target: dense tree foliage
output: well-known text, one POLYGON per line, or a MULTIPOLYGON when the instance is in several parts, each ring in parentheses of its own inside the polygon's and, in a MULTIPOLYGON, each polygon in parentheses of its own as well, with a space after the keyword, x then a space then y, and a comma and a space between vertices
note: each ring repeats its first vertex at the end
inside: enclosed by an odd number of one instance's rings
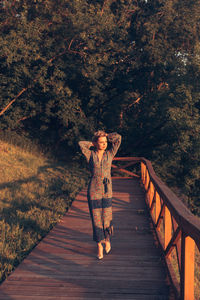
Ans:
POLYGON ((200 73, 199 64, 200 60, 199 37, 199 17, 200 9, 198 1, 171 1, 151 1, 141 4, 140 9, 134 14, 131 29, 131 35, 136 42, 137 60, 139 64, 139 74, 135 73, 142 83, 142 77, 145 78, 141 95, 143 99, 136 108, 133 108, 134 121, 129 127, 129 131, 132 126, 136 128, 135 133, 132 137, 138 141, 135 146, 140 155, 146 155, 160 166, 160 172, 169 183, 181 186, 184 191, 192 201, 199 205, 200 167, 199 169, 200 149, 200 116, 199 112, 200 104, 200 89, 199 80, 200 73))
POLYGON ((42 143, 55 148, 66 147, 72 153, 77 150, 77 139, 90 137, 93 131, 100 128, 110 131, 117 130, 124 136, 120 154, 129 155, 145 156, 153 161, 157 170, 169 184, 181 187, 187 197, 194 212, 199 213, 200 171, 199 163, 200 153, 200 84, 200 62, 199 23, 200 9, 198 0, 76 0, 69 1, 63 0, 55 1, 51 0, 20 0, 16 1, 3 1, 0 13, 0 53, 1 97, 0 126, 1 130, 12 130, 33 138, 42 143))

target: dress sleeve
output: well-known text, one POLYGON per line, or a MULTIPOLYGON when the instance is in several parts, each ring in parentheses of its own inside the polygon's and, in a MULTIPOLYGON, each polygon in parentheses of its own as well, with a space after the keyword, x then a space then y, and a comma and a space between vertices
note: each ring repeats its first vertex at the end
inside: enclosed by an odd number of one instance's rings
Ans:
POLYGON ((91 157, 91 152, 90 147, 94 146, 93 145, 93 143, 88 141, 79 141, 79 145, 81 149, 82 152, 86 158, 89 163, 90 155, 91 157))
POLYGON ((114 133, 107 134, 109 135, 107 136, 108 140, 112 145, 110 150, 109 150, 113 157, 115 156, 120 146, 121 142, 121 135, 118 135, 120 134, 114 132, 114 133))

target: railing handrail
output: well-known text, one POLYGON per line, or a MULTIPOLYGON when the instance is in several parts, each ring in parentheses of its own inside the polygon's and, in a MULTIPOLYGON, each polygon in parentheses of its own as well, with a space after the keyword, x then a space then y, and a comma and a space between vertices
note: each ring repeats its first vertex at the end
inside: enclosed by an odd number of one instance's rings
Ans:
POLYGON ((159 193, 163 201, 164 201, 168 208, 171 212, 176 221, 186 234, 190 235, 190 237, 194 239, 199 249, 200 249, 200 219, 194 215, 192 213, 187 207, 175 194, 156 174, 150 161, 144 158, 141 158, 141 161, 146 164, 147 169, 148 169, 151 180, 155 186, 159 193))
POLYGON ((195 278, 198 278, 195 272, 195 243, 200 252, 200 218, 192 214, 190 210, 187 207, 175 194, 156 174, 150 161, 142 157, 116 157, 114 161, 121 161, 126 162, 124 166, 120 167, 113 165, 114 169, 127 174, 133 177, 138 176, 131 171, 125 169, 139 162, 141 166, 141 183, 143 184, 145 192, 145 200, 148 207, 157 238, 164 258, 170 279, 175 291, 177 298, 183 300, 194 300, 195 294, 195 278), (178 268, 175 268, 174 262, 178 268), (177 273, 178 270, 179 276, 177 273))
POLYGON ((192 238, 194 239, 199 249, 200 249, 200 219, 191 213, 191 212, 187 207, 175 194, 156 174, 150 161, 146 159, 143 157, 115 157, 114 160, 117 161, 128 161, 143 162, 146 166, 149 172, 149 175, 158 192, 168 208, 171 212, 176 221, 184 231, 187 234, 192 238))

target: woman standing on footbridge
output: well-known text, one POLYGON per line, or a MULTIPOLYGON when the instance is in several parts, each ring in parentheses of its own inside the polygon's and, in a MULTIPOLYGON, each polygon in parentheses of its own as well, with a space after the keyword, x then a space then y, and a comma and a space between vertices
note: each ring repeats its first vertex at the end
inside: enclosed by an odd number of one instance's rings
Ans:
POLYGON ((112 133, 108 134, 103 131, 97 131, 93 137, 92 142, 86 141, 80 141, 79 144, 82 152, 86 158, 88 163, 91 174, 90 180, 88 186, 87 199, 88 197, 88 204, 92 223, 93 233, 93 239, 97 244, 98 251, 97 258, 102 260, 103 256, 103 244, 105 244, 105 251, 108 255, 111 249, 111 243, 110 238, 113 233, 112 210, 112 192, 111 169, 112 161, 117 152, 119 147, 121 143, 121 136, 116 133, 112 133), (111 148, 107 149, 108 142, 112 143, 111 144, 111 148))

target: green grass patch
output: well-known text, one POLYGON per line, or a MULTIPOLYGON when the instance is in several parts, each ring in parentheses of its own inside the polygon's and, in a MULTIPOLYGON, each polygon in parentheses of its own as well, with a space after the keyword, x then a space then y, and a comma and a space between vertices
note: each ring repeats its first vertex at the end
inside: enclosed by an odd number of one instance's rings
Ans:
POLYGON ((4 280, 11 272, 27 255, 31 250, 49 231, 59 220, 63 216, 70 206, 77 193, 85 185, 88 175, 84 168, 80 168, 79 162, 73 161, 69 163, 58 162, 48 159, 39 153, 32 153, 25 151, 18 147, 2 141, 0 141, 0 233, 1 237, 0 242, 0 281, 4 280))

